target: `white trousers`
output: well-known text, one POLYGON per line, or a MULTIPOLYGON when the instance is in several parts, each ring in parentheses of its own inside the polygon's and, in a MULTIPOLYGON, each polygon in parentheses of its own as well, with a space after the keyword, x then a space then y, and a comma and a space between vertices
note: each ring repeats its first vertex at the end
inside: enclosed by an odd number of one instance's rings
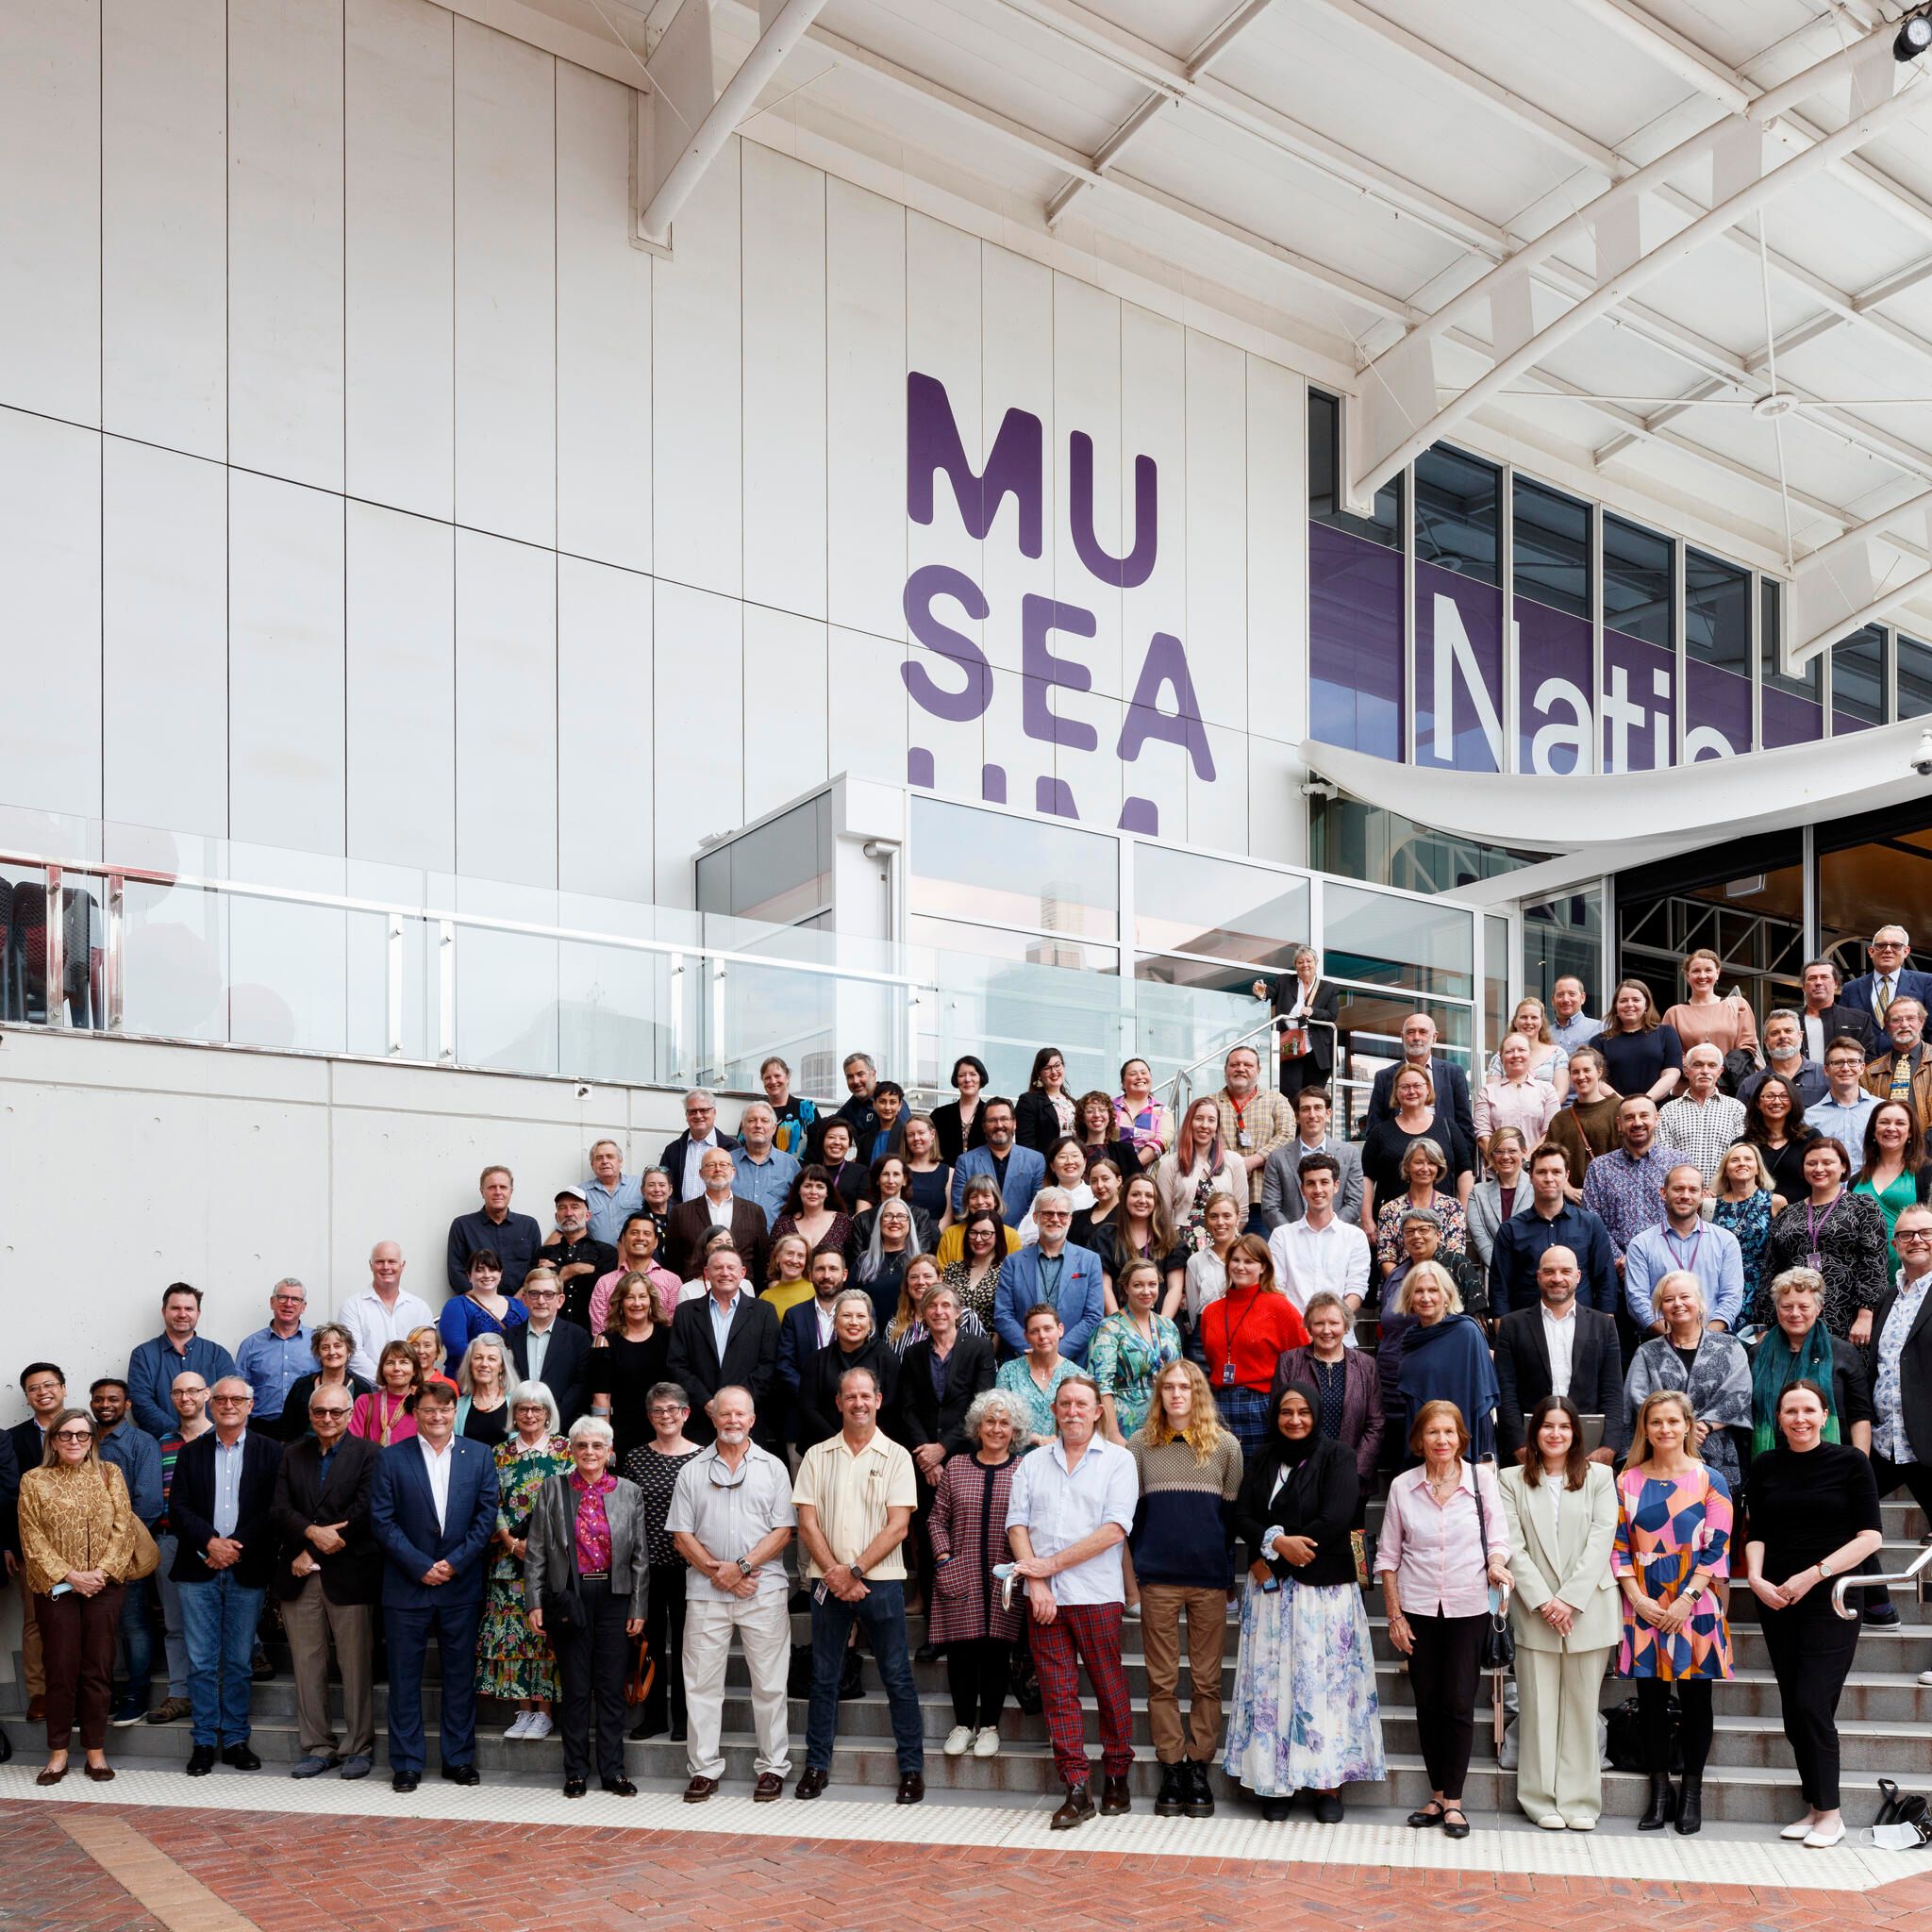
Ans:
POLYGON ((724 1681, 734 1628, 738 1632, 749 1671, 754 1721, 758 1740, 757 1773, 785 1776, 790 1770, 788 1683, 791 1629, 787 1592, 771 1591, 749 1599, 709 1600, 687 1599, 683 1652, 688 1736, 688 1766, 691 1775, 721 1779, 726 1767, 719 1746, 724 1681))

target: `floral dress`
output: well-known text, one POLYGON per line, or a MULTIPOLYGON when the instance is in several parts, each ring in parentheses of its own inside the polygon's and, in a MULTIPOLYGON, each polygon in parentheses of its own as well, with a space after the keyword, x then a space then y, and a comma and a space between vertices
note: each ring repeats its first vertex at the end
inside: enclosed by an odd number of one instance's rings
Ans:
POLYGON ((1151 1341, 1124 1312, 1105 1318, 1096 1328, 1089 1347, 1088 1371, 1103 1394, 1114 1398, 1117 1425, 1123 1438, 1131 1437, 1143 1424, 1151 1403, 1155 1377, 1162 1368, 1182 1357, 1181 1337, 1174 1322, 1157 1312, 1153 1317, 1153 1335, 1151 1341))
MULTIPOLYGON (((531 1629, 527 1621, 524 1564, 499 1542, 493 1542, 484 1612, 477 1639, 477 1693, 505 1700, 553 1699, 558 1695, 558 1671, 548 1640, 531 1629)), ((535 1450, 522 1450, 514 1437, 498 1445, 495 1457, 499 1490, 498 1530, 520 1539, 527 1535, 536 1493, 550 1475, 568 1473, 574 1466, 564 1438, 556 1436, 535 1450)))
MULTIPOLYGON (((1619 1523, 1610 1560, 1613 1575, 1638 1577, 1643 1593, 1663 1606, 1673 1602, 1692 1572, 1702 1566, 1712 1578, 1726 1577, 1733 1514, 1729 1487, 1716 1471, 1699 1462, 1676 1478, 1659 1478, 1641 1467, 1625 1471, 1619 1478, 1619 1523)), ((1616 1662, 1619 1675, 1636 1678, 1728 1678, 1732 1675, 1731 1641, 1724 1606, 1707 1585, 1682 1631, 1668 1635, 1641 1619, 1626 1599, 1623 1607, 1623 1639, 1616 1662)))
POLYGON ((1729 1230, 1738 1241, 1741 1253, 1744 1293, 1742 1307, 1748 1311, 1755 1307, 1763 1279, 1762 1267, 1772 1227, 1772 1192, 1756 1187, 1741 1202, 1718 1197, 1712 1205, 1712 1224, 1729 1230))
MULTIPOLYGON (((1434 1191, 1428 1207, 1441 1221, 1441 1240, 1437 1258, 1456 1274, 1455 1264, 1467 1255, 1468 1237, 1465 1211, 1453 1192, 1434 1191)), ((1400 1232, 1402 1217, 1414 1206, 1406 1188, 1380 1205, 1376 1214, 1375 1258, 1380 1267, 1392 1269, 1406 1258, 1400 1232)))

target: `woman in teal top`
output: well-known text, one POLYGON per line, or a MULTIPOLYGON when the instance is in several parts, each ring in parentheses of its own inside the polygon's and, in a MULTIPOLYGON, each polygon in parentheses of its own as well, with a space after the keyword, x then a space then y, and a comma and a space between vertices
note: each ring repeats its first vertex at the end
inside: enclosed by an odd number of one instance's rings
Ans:
POLYGON ((1907 1206, 1924 1205, 1932 1189, 1932 1178, 1924 1164, 1924 1136, 1910 1102, 1886 1099, 1868 1119, 1863 1152, 1863 1170, 1853 1191, 1872 1195, 1883 1214, 1887 1241, 1890 1241, 1898 1215, 1907 1206))
POLYGON ((1004 1363, 998 1371, 995 1387, 1014 1396, 1022 1405, 1025 1417, 1023 1429, 1015 1435, 1014 1447, 1020 1454, 1056 1440, 1053 1398, 1066 1377, 1081 1373, 1078 1363, 1059 1355, 1059 1343, 1065 1330, 1054 1307, 1038 1302, 1027 1310, 1022 1324, 1029 1351, 1004 1363))
POLYGON ((1123 1303, 1121 1311, 1103 1320, 1095 1330, 1088 1351, 1088 1371, 1100 1389, 1106 1430, 1110 1440, 1124 1443, 1140 1429, 1151 1405, 1155 1377, 1163 1367, 1182 1357, 1181 1339, 1175 1323, 1156 1311, 1164 1288, 1162 1264, 1145 1257, 1128 1262, 1116 1279, 1116 1291, 1123 1303))

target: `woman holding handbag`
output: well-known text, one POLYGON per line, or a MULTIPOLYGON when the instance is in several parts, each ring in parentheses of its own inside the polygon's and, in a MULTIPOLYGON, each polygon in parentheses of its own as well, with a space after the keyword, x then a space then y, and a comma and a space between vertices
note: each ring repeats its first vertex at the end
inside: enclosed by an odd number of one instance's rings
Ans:
POLYGON ((1504 1471, 1500 1482, 1515 1589, 1509 1605, 1520 1703, 1518 1800, 1524 1813, 1545 1830, 1593 1830, 1603 1807, 1596 1729, 1600 1685, 1619 1635, 1618 1594, 1608 1561, 1617 1528, 1617 1493, 1611 1469, 1588 1457, 1579 1413, 1567 1396, 1551 1394, 1540 1401, 1532 1413, 1524 1464, 1504 1471))
POLYGON ((156 1546, 134 1514, 122 1472, 97 1457, 95 1424, 84 1410, 62 1409, 47 1428, 44 1462, 22 1477, 18 1501, 21 1556, 42 1639, 44 1666, 48 1762, 36 1777, 38 1786, 57 1785, 66 1774, 72 1731, 78 1721, 88 1778, 102 1783, 115 1776, 104 1755, 115 1646, 126 1580, 151 1573, 157 1562, 156 1546))
POLYGON ((1512 1588, 1507 1524, 1493 1465, 1466 1460, 1471 1435, 1453 1402, 1432 1399, 1419 1408, 1407 1442, 1421 1463, 1395 1477, 1389 1491, 1376 1554, 1376 1570, 1382 1577, 1391 1643, 1407 1660, 1421 1748, 1432 1790, 1431 1802, 1407 1818, 1411 1828, 1442 1827, 1450 1839, 1465 1839, 1471 1830, 1460 1800, 1474 1740, 1474 1712, 1491 1620, 1489 1590, 1512 1588))

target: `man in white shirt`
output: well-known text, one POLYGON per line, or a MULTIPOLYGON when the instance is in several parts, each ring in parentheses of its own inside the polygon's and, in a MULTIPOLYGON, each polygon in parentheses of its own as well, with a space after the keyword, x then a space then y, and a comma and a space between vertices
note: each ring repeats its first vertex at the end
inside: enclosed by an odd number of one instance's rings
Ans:
MULTIPOLYGON (((1306 1209, 1301 1219, 1279 1225, 1267 1239, 1277 1283, 1303 1312, 1312 1295, 1324 1290, 1341 1297, 1352 1322, 1366 1295, 1370 1280, 1371 1252, 1365 1231, 1336 1212, 1341 1165, 1332 1152, 1321 1151, 1303 1156, 1296 1180, 1306 1209)), ((1345 1336, 1345 1346, 1357 1346, 1352 1324, 1345 1336)))
POLYGON ((1363 1191, 1360 1147, 1356 1143, 1330 1139, 1331 1100, 1327 1089, 1307 1086, 1295 1096, 1294 1108, 1297 1124, 1297 1135, 1271 1154, 1263 1167, 1260 1211, 1270 1232, 1300 1217, 1304 1210, 1298 1177, 1301 1159, 1311 1153, 1324 1152, 1334 1156, 1339 1163, 1340 1178, 1336 1213, 1343 1221, 1359 1222, 1363 1191))
POLYGON ((1013 1480, 1005 1524, 1017 1576, 1024 1579, 1031 1644, 1057 1768, 1067 1787, 1067 1798, 1051 1818, 1052 1830, 1072 1829, 1094 1817, 1079 1694, 1079 1668, 1083 1663, 1098 1707, 1104 1783, 1100 1812, 1112 1816, 1131 1809, 1127 1777, 1133 1762, 1131 1707, 1122 1662, 1121 1632, 1124 1599, 1122 1551, 1140 1497, 1136 1466, 1129 1451, 1100 1436, 1101 1400, 1097 1384, 1082 1374, 1065 1379, 1053 1398, 1058 1441, 1023 1459, 1013 1480))
POLYGON ((374 1385, 381 1348, 390 1341, 405 1341, 414 1328, 434 1325, 435 1315, 425 1301, 400 1287, 407 1263, 396 1241, 383 1240, 374 1246, 369 1257, 370 1287, 348 1300, 335 1317, 356 1337, 348 1369, 374 1385))
POLYGON ((1577 1304, 1581 1272, 1574 1252, 1559 1244, 1546 1248, 1538 1266, 1539 1305, 1510 1313, 1501 1324, 1494 1354, 1498 1389, 1497 1435, 1500 1453, 1523 1460, 1527 1453, 1522 1419, 1549 1394, 1566 1395, 1582 1414, 1604 1416, 1604 1440, 1591 1458, 1611 1464, 1629 1441, 1628 1410, 1623 1392, 1621 1350, 1613 1317, 1577 1304))

